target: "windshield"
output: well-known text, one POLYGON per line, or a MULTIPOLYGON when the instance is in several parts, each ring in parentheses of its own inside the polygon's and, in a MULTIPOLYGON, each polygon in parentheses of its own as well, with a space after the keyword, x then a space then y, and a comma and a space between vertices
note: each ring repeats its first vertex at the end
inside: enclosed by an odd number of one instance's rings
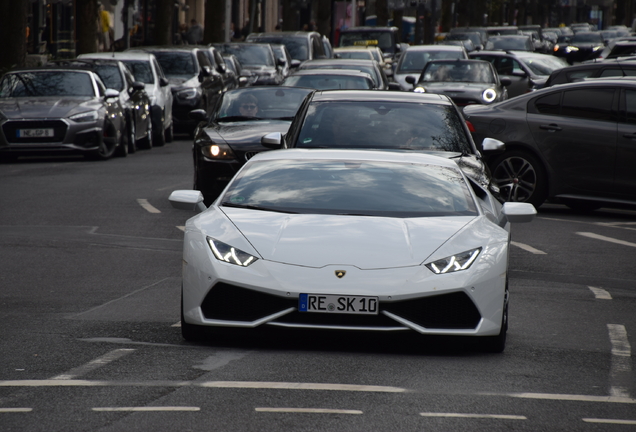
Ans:
POLYGON ((275 63, 274 59, 273 52, 269 46, 263 45, 245 43, 243 44, 225 44, 219 46, 222 51, 227 54, 233 54, 236 56, 243 66, 267 66, 274 67, 275 63))
POLYGON ((528 38, 522 37, 523 38, 515 37, 491 37, 487 43, 487 50, 523 50, 527 51, 533 48, 532 44, 528 38))
POLYGON ((341 33, 339 41, 339 46, 378 46, 384 53, 395 53, 395 45, 398 41, 395 41, 391 32, 372 31, 347 32, 349 31, 341 33))
POLYGON ((156 51, 158 52, 153 52, 166 77, 173 78, 189 78, 198 74, 198 69, 196 65, 194 57, 190 52, 168 52, 156 51))
POLYGON ((448 105, 390 102, 361 101, 357 102, 339 102, 317 102, 309 106, 307 114, 295 144, 299 148, 345 148, 368 149, 400 149, 422 151, 440 151, 473 154, 472 147, 465 131, 462 118, 452 106, 448 105))
POLYGON ((230 185, 221 202, 222 206, 251 208, 290 213, 376 216, 402 218, 441 216, 477 216, 477 210, 466 183, 459 170, 435 165, 412 164, 374 161, 342 160, 280 160, 254 161, 247 166, 230 185))
POLYGON ((106 87, 120 91, 122 91, 124 87, 121 73, 119 69, 116 65, 96 65, 95 69, 98 75, 101 79, 106 87))
POLYGON ((357 70, 361 72, 369 74, 372 78, 376 87, 380 87, 382 84, 382 79, 379 75, 379 72, 369 62, 368 65, 351 64, 345 60, 336 60, 335 62, 321 63, 307 62, 298 68, 302 70, 307 69, 342 69, 357 70))
POLYGON ((568 66, 565 60, 561 58, 548 55, 536 55, 538 56, 518 57, 518 60, 522 62, 536 75, 550 75, 555 70, 568 66))
POLYGON ((572 37, 571 42, 572 44, 581 43, 596 43, 603 44, 603 38, 600 33, 577 33, 572 37))
POLYGON ((454 62, 430 62, 425 69, 420 78, 419 82, 441 82, 445 81, 483 83, 495 83, 495 78, 489 63, 481 62, 466 62, 456 61, 454 62))
POLYGON ((355 89, 366 90, 374 88, 371 80, 362 76, 349 76, 327 75, 293 75, 288 77, 284 80, 282 85, 289 86, 310 88, 320 90, 343 89, 355 89))
POLYGON ((292 120, 303 100, 312 90, 305 88, 271 87, 253 87, 229 91, 223 94, 222 99, 213 117, 216 122, 228 122, 262 120, 292 120))
POLYGON ((432 60, 439 60, 450 59, 450 60, 466 58, 462 50, 440 50, 430 51, 408 50, 406 52, 401 58, 397 68, 397 73, 403 73, 414 72, 421 73, 428 62, 432 60))
POLYGON ((141 82, 145 84, 154 84, 154 79, 150 65, 150 63, 146 61, 141 61, 125 60, 124 62, 125 64, 133 74, 136 80, 141 82))
POLYGON ((292 59, 295 59, 303 61, 308 59, 308 41, 306 38, 290 37, 282 37, 268 36, 264 37, 251 38, 248 40, 259 42, 274 44, 283 44, 287 49, 292 59))
POLYGON ((94 88, 89 73, 79 72, 55 71, 32 72, 12 73, 5 75, 0 83, 0 98, 19 97, 60 96, 78 96, 91 97, 95 96, 94 88))

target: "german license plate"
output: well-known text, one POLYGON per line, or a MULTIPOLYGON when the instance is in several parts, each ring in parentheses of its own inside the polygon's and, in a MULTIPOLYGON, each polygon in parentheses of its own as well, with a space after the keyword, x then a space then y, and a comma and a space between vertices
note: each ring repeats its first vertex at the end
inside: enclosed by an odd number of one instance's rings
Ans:
POLYGON ((44 129, 17 129, 17 138, 29 138, 50 137, 54 137, 54 129, 50 128, 44 129))
POLYGON ((360 314, 377 315, 379 307, 378 297, 362 296, 329 295, 321 294, 300 294, 298 309, 301 312, 327 313, 346 314, 360 314))

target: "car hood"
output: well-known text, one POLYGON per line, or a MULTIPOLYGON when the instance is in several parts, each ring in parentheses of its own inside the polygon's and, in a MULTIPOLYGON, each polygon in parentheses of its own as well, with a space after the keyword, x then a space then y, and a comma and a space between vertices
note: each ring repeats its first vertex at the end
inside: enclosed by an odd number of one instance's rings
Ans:
POLYGON ((172 89, 178 90, 187 87, 199 87, 200 83, 197 76, 190 76, 192 77, 184 76, 173 76, 171 77, 167 77, 169 84, 174 88, 172 89))
POLYGON ((220 138, 231 147, 244 144, 252 143, 256 143, 260 145, 262 136, 272 132, 277 132, 286 133, 292 121, 274 120, 259 120, 257 121, 246 121, 218 124, 213 127, 206 128, 205 131, 209 137, 213 140, 220 138))
POLYGON ((222 207, 222 211, 258 252, 263 259, 288 264, 318 268, 330 265, 349 265, 364 269, 375 269, 414 266, 422 264, 429 256, 475 218, 470 216, 415 218, 404 219, 396 218, 306 214, 287 214, 222 207))
POLYGON ((91 109, 97 109, 99 105, 95 98, 87 97, 62 97, 56 96, 54 97, 24 98, 14 98, 0 99, 0 111, 5 117, 15 119, 52 118, 63 118, 78 113, 85 112, 91 109))

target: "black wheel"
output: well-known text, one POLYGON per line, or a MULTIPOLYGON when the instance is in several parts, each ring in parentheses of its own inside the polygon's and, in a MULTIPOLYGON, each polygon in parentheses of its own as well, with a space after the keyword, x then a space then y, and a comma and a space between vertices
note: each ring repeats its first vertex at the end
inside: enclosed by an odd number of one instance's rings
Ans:
POLYGON ((528 152, 521 150, 512 150, 501 155, 494 160, 491 165, 492 177, 493 182, 497 185, 500 190, 501 197, 506 201, 527 202, 539 207, 545 200, 547 196, 547 178, 544 168, 536 157, 528 152))
POLYGON ((106 160, 111 158, 115 152, 117 148, 118 142, 118 132, 114 125, 108 123, 103 126, 103 135, 99 145, 98 149, 91 152, 87 154, 87 158, 94 160, 106 160))
POLYGON ((504 304, 502 318, 501 329, 499 334, 495 336, 479 337, 479 347, 480 351, 490 353, 500 353, 504 351, 506 343, 506 337, 508 326, 508 301, 509 293, 506 283, 506 289, 504 299, 504 304))
POLYGON ((171 122, 170 126, 165 131, 165 141, 168 143, 173 142, 174 138, 174 132, 173 123, 171 122))
POLYGON ((126 157, 129 153, 128 138, 126 134, 127 132, 126 128, 124 123, 124 130, 122 131, 118 131, 119 136, 117 149, 116 150, 116 155, 120 157, 126 157))
POLYGON ((135 123, 133 119, 129 117, 126 123, 126 133, 128 141, 128 152, 132 154, 137 151, 136 132, 136 128, 135 123))
POLYGON ((161 114, 152 116, 153 122, 152 128, 153 138, 153 145, 156 147, 160 147, 165 146, 166 140, 163 127, 164 121, 164 114, 162 110, 158 107, 157 108, 161 114))
POLYGON ((187 341, 197 341, 202 339, 204 335, 204 327, 187 323, 184 319, 183 306, 183 290, 182 288, 181 299, 181 327, 182 337, 187 341))
POLYGON ((148 121, 148 128, 146 134, 146 136, 139 141, 139 147, 145 149, 152 149, 153 145, 153 134, 152 121, 148 121))

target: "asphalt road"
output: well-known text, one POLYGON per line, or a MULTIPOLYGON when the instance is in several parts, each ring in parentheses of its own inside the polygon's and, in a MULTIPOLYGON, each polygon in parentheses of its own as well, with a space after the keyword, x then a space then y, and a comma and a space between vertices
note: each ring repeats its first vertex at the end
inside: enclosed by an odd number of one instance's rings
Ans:
POLYGON ((186 140, 102 163, 70 158, 30 159, 0 166, 0 431, 457 431, 636 431, 636 375, 633 353, 636 348, 636 211, 602 210, 587 214, 575 213, 562 206, 544 205, 534 223, 514 226, 510 278, 511 302, 508 344, 504 354, 482 354, 472 349, 470 341, 409 335, 305 332, 238 332, 197 344, 183 342, 178 325, 182 236, 181 228, 191 213, 170 208, 168 197, 172 190, 192 187, 191 143, 186 140))

